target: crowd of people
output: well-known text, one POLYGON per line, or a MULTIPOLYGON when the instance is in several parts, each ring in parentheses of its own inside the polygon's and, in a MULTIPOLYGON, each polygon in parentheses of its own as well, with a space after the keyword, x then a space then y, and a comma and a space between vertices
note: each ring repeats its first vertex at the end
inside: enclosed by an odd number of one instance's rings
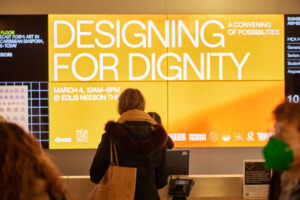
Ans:
MULTIPOLYGON (((97 184, 102 180, 109 166, 112 165, 110 156, 111 148, 111 141, 115 144, 118 157, 119 165, 126 167, 133 167, 137 169, 134 199, 139 200, 153 200, 160 199, 157 190, 167 185, 169 171, 167 161, 167 149, 173 148, 174 144, 166 132, 162 125, 160 117, 157 113, 153 112, 145 113, 145 100, 140 90, 128 88, 120 95, 118 103, 118 111, 120 115, 117 121, 109 121, 105 126, 105 130, 91 165, 90 172, 90 177, 91 181, 97 184)), ((14 123, 8 122, 0 115, 0 200, 69 200, 70 196, 62 179, 59 171, 45 154, 39 143, 31 135, 14 123)), ((263 154, 265 158, 265 167, 274 171, 270 187, 269 200, 293 200, 300 199, 300 104, 290 103, 287 101, 277 106, 274 111, 275 125, 275 136, 273 136, 263 150, 263 154)))

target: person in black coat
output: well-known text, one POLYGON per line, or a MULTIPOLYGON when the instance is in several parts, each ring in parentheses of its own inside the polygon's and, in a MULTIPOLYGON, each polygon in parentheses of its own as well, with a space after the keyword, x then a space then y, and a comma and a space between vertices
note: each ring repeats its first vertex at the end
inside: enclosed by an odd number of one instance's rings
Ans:
POLYGON ((273 173, 270 185, 269 192, 269 200, 300 200, 300 122, 300 103, 289 103, 287 100, 283 103, 278 105, 274 111, 275 125, 275 134, 274 138, 271 138, 263 152, 266 160, 266 164, 267 168, 273 169, 273 173), (293 160, 285 159, 291 155, 293 160))
POLYGON ((116 145, 120 166, 133 167, 137 168, 137 172, 135 196, 135 200, 156 200, 160 199, 157 190, 167 185, 167 180, 169 173, 167 161, 166 144, 168 137, 163 127, 157 124, 148 114, 144 112, 145 104, 144 98, 140 91, 136 89, 127 89, 120 95, 118 109, 121 116, 120 117, 117 122, 108 122, 105 127, 105 132, 103 135, 90 169, 90 178, 92 182, 99 183, 108 168, 110 164, 110 138, 116 145))

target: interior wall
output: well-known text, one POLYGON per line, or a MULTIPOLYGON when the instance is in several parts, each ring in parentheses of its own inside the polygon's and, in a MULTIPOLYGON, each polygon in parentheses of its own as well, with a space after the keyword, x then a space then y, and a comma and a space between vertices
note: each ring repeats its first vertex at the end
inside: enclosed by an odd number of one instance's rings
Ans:
MULTIPOLYGON (((42 0, 0 0, 0 14, 300 14, 300 0, 183 0, 112 0, 107 1, 103 0, 42 0)), ((262 159, 261 152, 262 148, 195 148, 190 150, 190 174, 242 174, 242 164, 244 159, 262 159)), ((90 166, 96 150, 45 150, 64 175, 88 175, 90 166)))
MULTIPOLYGON (((243 174, 243 159, 262 159, 262 148, 193 148, 195 149, 190 149, 189 174, 193 175, 197 175, 228 174, 243 174)), ((89 175, 89 171, 93 158, 95 154, 96 150, 46 150, 47 153, 53 161, 58 167, 64 175, 89 175)))
POLYGON ((87 0, 83 1, 79 0, 25 0, 0 0, 0 14, 92 14, 142 14, 258 14, 256 13, 265 14, 295 14, 300 13, 300 4, 299 0, 183 0, 150 0, 152 1, 144 0, 87 0))

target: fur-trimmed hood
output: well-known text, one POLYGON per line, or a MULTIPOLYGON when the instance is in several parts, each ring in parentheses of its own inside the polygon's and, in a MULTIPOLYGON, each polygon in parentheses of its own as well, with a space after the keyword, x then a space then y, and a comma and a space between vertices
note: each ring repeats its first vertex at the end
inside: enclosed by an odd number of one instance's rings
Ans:
POLYGON ((120 148, 130 153, 134 153, 147 154, 158 150, 162 148, 166 144, 168 137, 166 132, 162 126, 158 125, 154 125, 144 121, 139 121, 133 122, 135 121, 121 123, 110 121, 105 125, 105 131, 120 148))

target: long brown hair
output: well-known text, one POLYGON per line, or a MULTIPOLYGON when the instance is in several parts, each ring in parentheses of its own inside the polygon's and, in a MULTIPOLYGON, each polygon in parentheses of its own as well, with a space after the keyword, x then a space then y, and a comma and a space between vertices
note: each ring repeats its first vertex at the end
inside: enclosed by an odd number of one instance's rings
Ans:
POLYGON ((118 102, 119 100, 118 109, 119 114, 121 114, 129 110, 136 109, 144 111, 145 107, 145 100, 142 94, 138 89, 129 88, 125 90, 124 90, 119 97, 118 102))
POLYGON ((0 122, 0 200, 13 200, 33 199, 37 195, 35 189, 41 181, 45 183, 45 191, 51 198, 58 199, 67 199, 68 196, 64 186, 63 181, 59 178, 60 174, 58 170, 45 154, 40 145, 34 138, 16 124, 5 122, 0 122))

